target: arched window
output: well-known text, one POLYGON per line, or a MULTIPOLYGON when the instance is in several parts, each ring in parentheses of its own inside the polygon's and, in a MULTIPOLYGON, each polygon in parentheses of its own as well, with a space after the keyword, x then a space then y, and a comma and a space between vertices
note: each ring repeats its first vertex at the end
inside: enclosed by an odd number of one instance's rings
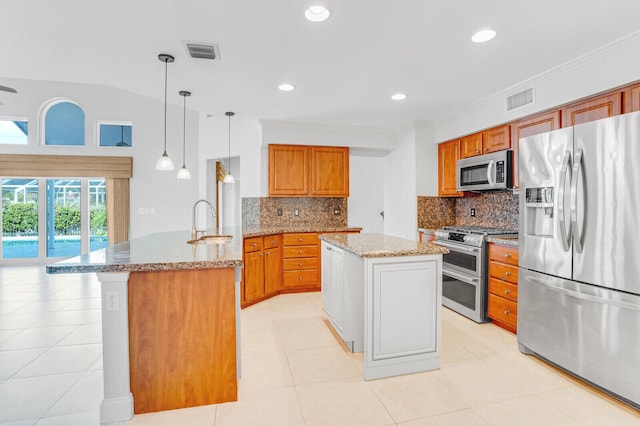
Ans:
POLYGON ((76 103, 70 100, 63 98, 57 98, 49 101, 42 106, 40 110, 40 141, 42 145, 65 146, 85 146, 85 114, 81 107, 76 103))

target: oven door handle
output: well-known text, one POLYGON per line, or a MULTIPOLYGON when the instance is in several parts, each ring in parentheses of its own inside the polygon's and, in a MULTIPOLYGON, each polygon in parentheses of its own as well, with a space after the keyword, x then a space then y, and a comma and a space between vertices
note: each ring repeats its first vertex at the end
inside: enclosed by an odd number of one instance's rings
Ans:
POLYGON ((478 254, 480 253, 480 249, 475 247, 466 247, 456 244, 452 244, 442 241, 435 240, 433 243, 434 244, 440 245, 444 247, 449 248, 454 251, 462 252, 467 253, 478 254))
POLYGON ((458 280, 472 284, 480 282, 478 281, 480 280, 476 277, 472 277, 474 278, 461 274, 457 273, 447 269, 443 269, 443 274, 449 276, 458 280))

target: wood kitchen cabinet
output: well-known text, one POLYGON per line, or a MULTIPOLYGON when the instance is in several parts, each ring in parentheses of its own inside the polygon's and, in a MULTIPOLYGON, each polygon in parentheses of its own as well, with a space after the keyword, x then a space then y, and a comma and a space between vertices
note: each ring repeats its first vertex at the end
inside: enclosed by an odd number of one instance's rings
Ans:
POLYGON ((304 197, 308 196, 319 197, 329 196, 334 197, 349 197, 349 147, 328 147, 293 145, 269 145, 269 177, 269 196, 297 196, 304 197))
POLYGON ((562 117, 561 119, 562 127, 568 127, 587 122, 622 114, 622 91, 615 92, 574 103, 562 108, 562 117))
POLYGON ((517 328, 518 274, 518 247, 496 243, 489 243, 488 314, 495 324, 516 334, 517 328))
POLYGON ((461 158, 465 158, 488 153, 509 149, 511 148, 510 127, 507 123, 507 125, 500 126, 461 138, 461 158))
POLYGON ((560 110, 555 110, 517 121, 511 124, 511 138, 513 150, 513 184, 514 188, 519 188, 519 140, 522 138, 558 129, 561 127, 561 114, 560 110))
POLYGON ((320 290, 319 253, 319 247, 320 241, 317 233, 285 233, 283 236, 283 285, 284 289, 296 289, 302 291, 320 290))
POLYGON ((429 233, 423 232, 424 231, 419 231, 419 241, 422 242, 426 243, 429 242, 433 242, 435 239, 435 235, 433 232, 429 233))
POLYGON ((242 305, 246 306, 278 292, 282 287, 282 262, 280 244, 281 246, 281 234, 268 236, 244 238, 244 252, 243 256, 244 270, 242 289, 242 305))
POLYGON ((464 195, 463 192, 458 192, 456 187, 457 162, 460 158, 460 140, 456 139, 448 142, 440 143, 438 146, 438 195, 442 197, 459 197, 464 195))
POLYGON ((624 103, 623 113, 627 113, 636 111, 640 111, 640 83, 626 88, 623 93, 624 103))

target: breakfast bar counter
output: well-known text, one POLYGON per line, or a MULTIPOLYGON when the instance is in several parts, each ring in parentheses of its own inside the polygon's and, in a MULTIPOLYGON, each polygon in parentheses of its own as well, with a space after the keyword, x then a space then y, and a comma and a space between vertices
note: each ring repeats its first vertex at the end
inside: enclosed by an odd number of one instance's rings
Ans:
POLYGON ((190 232, 185 230, 152 234, 46 266, 47 273, 54 274, 95 272, 101 284, 103 349, 104 395, 100 410, 100 424, 123 425, 136 414, 233 401, 237 400, 237 380, 239 373, 239 288, 242 264, 242 236, 240 231, 228 230, 232 238, 226 242, 206 238, 189 245, 190 232))

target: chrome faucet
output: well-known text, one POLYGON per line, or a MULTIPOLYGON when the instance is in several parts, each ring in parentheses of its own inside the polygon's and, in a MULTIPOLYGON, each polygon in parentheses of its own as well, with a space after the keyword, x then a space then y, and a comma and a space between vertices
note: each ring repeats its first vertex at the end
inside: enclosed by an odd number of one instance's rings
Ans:
POLYGON ((211 213, 214 224, 216 235, 218 232, 217 225, 215 224, 217 215, 214 208, 210 202, 205 199, 200 199, 195 202, 193 207, 192 222, 191 239, 195 241, 198 237, 198 233, 201 232, 203 236, 207 229, 201 230, 196 229, 196 208, 199 203, 204 202, 208 206, 211 213))

